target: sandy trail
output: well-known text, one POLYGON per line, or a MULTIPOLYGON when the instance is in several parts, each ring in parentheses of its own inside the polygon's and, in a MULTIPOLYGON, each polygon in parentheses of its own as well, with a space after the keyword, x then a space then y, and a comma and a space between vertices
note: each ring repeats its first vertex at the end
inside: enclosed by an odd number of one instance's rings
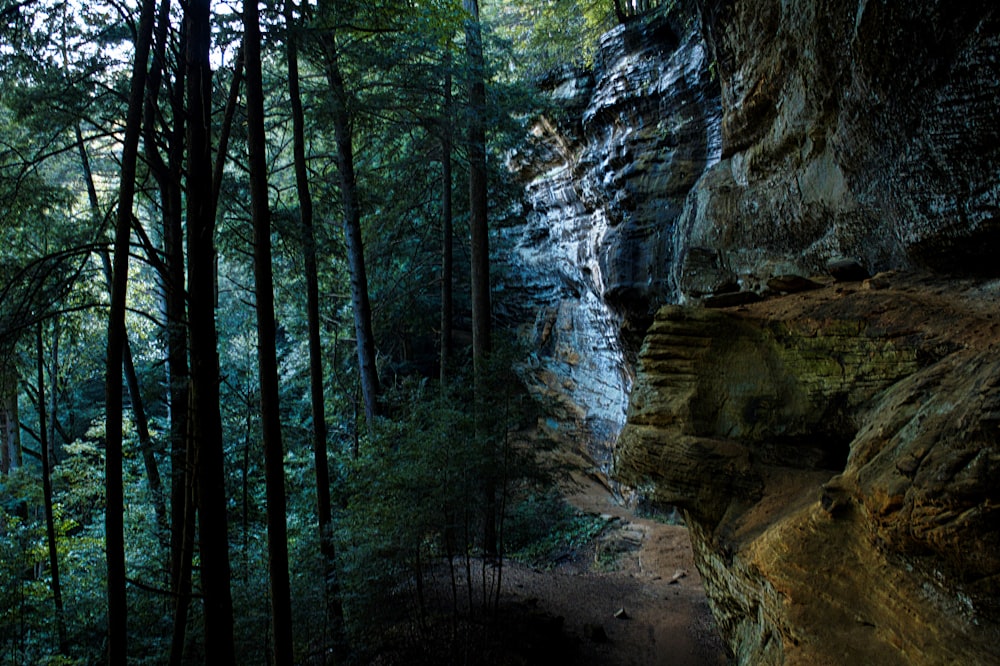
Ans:
POLYGON ((636 666, 669 665, 682 666, 722 665, 729 662, 714 625, 702 584, 694 563, 689 537, 684 527, 638 517, 615 500, 609 491, 594 478, 576 474, 567 500, 583 511, 610 517, 609 525, 595 543, 549 570, 540 571, 516 564, 508 565, 504 588, 509 598, 534 606, 546 613, 563 618, 565 632, 579 641, 578 663, 605 666, 636 666), (624 617, 615 617, 624 608, 624 617))

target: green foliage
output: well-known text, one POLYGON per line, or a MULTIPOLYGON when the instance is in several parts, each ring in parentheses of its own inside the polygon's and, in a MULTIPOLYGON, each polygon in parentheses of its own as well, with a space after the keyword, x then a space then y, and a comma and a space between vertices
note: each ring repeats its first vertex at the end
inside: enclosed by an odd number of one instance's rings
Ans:
MULTIPOLYGON (((465 553, 480 532, 482 496, 478 485, 490 462, 475 441, 470 416, 442 401, 415 401, 396 420, 382 424, 377 437, 362 448, 361 456, 342 460, 343 508, 336 519, 336 543, 348 617, 356 634, 380 627, 403 612, 412 612, 416 604, 409 584, 418 573, 420 557, 439 556, 448 551, 465 553)), ((416 397, 420 391, 419 386, 404 392, 416 397)))
MULTIPOLYGON (((530 494, 541 474, 515 432, 535 420, 512 373, 518 350, 496 350, 479 403, 475 405, 467 372, 445 389, 424 378, 436 375, 441 217, 441 142, 447 132, 454 141, 455 274, 468 275, 461 111, 466 75, 461 46, 465 13, 456 1, 332 2, 309 6, 302 57, 308 161, 315 204, 327 405, 334 473, 336 568, 352 633, 360 646, 376 643, 387 624, 428 613, 431 582, 452 564, 481 555, 486 521, 495 521, 507 550, 542 559, 579 543, 593 528, 543 493, 530 494), (390 386, 387 416, 368 437, 358 425, 357 375, 327 84, 320 44, 334 32, 347 85, 382 380, 390 386), (443 84, 451 77, 456 110, 445 117, 443 84)), ((0 482, 0 664, 96 662, 102 659, 105 613, 103 401, 106 285, 93 247, 107 241, 104 220, 114 205, 126 64, 129 21, 103 2, 76 8, 42 0, 10 9, 10 30, 0 35, 0 358, 18 375, 22 424, 38 424, 33 348, 18 338, 26 325, 42 320, 47 350, 59 346, 61 361, 45 387, 58 406, 53 486, 69 655, 58 656, 38 466, 32 461, 0 482), (92 210, 75 141, 81 126, 99 198, 92 210)), ((237 647, 240 663, 264 663, 268 646, 267 545, 246 184, 241 165, 247 142, 238 110, 220 205, 218 281, 222 408, 237 647)), ((271 5, 267 47, 268 131, 279 319, 278 336, 292 584, 299 655, 322 655, 329 649, 329 624, 316 518, 299 222, 288 138, 280 24, 271 5)), ((609 9, 598 2, 560 0, 539 6, 483 4, 498 11, 487 25, 491 214, 496 221, 515 206, 517 191, 502 163, 535 101, 518 78, 571 55, 586 58, 609 9), (586 35, 583 49, 569 43, 586 35)), ((132 662, 161 664, 168 649, 172 614, 166 547, 170 537, 159 528, 132 425, 126 423, 125 518, 132 662)), ((166 407, 160 283, 149 265, 136 261, 130 269, 128 326, 162 479, 170 480, 172 463, 164 453, 166 407)), ((158 247, 163 203, 149 173, 141 172, 135 217, 158 247)), ((162 93, 149 143, 165 150, 176 140, 165 131, 178 111, 162 93)), ((222 49, 239 39, 239 26, 219 15, 215 35, 222 49)), ((202 620, 198 602, 192 606, 189 655, 196 660, 202 620)), ((466 317, 469 298, 456 278, 456 320, 466 317)), ((229 73, 217 76, 213 110, 221 109, 229 73)), ((174 41, 167 48, 168 67, 180 49, 174 41)))
POLYGON ((557 66, 570 65, 589 67, 592 63, 602 34, 615 24, 614 3, 610 0, 544 0, 540 2, 523 2, 486 4, 484 8, 497 26, 497 32, 513 44, 513 64, 520 75, 530 79, 540 76, 557 66))
POLYGON ((538 494, 530 494, 515 505, 507 519, 507 540, 509 557, 537 567, 550 567, 562 559, 570 557, 579 549, 590 543, 606 526, 607 522, 603 517, 583 513, 570 506, 555 490, 538 494))

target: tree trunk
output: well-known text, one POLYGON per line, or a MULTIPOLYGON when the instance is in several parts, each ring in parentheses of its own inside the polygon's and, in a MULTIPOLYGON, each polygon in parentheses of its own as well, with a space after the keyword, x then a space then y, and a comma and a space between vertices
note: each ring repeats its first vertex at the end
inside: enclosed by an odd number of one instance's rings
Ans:
MULTIPOLYGON (((485 122, 486 103, 483 54, 478 0, 464 0, 464 7, 470 15, 466 25, 466 45, 469 70, 469 119, 468 132, 472 315, 474 384, 477 440, 485 444, 488 435, 484 431, 484 402, 487 391, 485 377, 488 358, 492 350, 491 331, 491 305, 485 122)), ((485 499, 484 532, 483 552, 491 556, 497 553, 495 521, 495 490, 489 465, 485 465, 486 477, 483 484, 485 499)))
POLYGON ((106 367, 106 524, 105 528, 108 602, 108 663, 114 666, 127 663, 127 613, 124 541, 124 514, 122 442, 122 370, 125 327, 130 230, 134 203, 136 171, 148 58, 152 39, 154 0, 143 0, 136 43, 126 125, 122 151, 118 209, 114 245, 114 275, 108 323, 106 367))
MULTIPOLYGON (((161 477, 156 463, 153 444, 149 429, 148 420, 141 395, 139 382, 135 367, 127 332, 123 341, 123 370, 141 453, 151 493, 157 525, 166 528, 166 511, 164 503, 161 477)), ((107 253, 101 252, 106 281, 110 289, 113 285, 113 270, 107 253)), ((53 398, 53 413, 55 403, 53 398)))
POLYGON ((339 66, 335 35, 328 35, 324 44, 326 48, 326 75, 331 92, 334 110, 333 119, 344 218, 343 222, 350 278, 361 389, 364 402, 366 419, 370 430, 374 425, 374 419, 380 412, 378 400, 379 386, 366 271, 363 249, 360 206, 353 160, 353 141, 350 116, 347 103, 347 92, 339 66))
POLYGON ((51 341, 49 375, 49 408, 48 419, 49 423, 48 444, 48 460, 50 465, 58 464, 57 447, 58 423, 58 395, 59 385, 58 381, 59 367, 59 356, 60 320, 57 314, 53 319, 51 341))
POLYGON ((293 664, 293 650, 290 590, 288 570, 286 507, 280 416, 270 228, 264 117, 264 102, 260 45, 259 9, 256 1, 244 0, 244 37, 251 206, 254 234, 254 272, 255 280, 261 415, 265 462, 270 590, 275 663, 281 666, 293 664))
POLYGON ((0 370, 0 439, 0 474, 7 474, 21 465, 21 455, 20 432, 17 398, 17 375, 8 365, 0 370))
POLYGON ((38 383, 38 403, 40 446, 42 469, 43 497, 51 579, 50 586, 52 591, 56 615, 57 634, 60 654, 67 654, 68 645, 66 638, 65 620, 60 581, 58 555, 54 522, 49 443, 46 430, 44 362, 42 331, 42 325, 39 323, 36 334, 37 367, 38 383))
POLYGON ((294 0, 285 0, 284 13, 287 35, 287 61, 290 105, 293 123, 293 158, 300 212, 304 269, 307 301, 306 308, 308 335, 311 409, 313 424, 313 440, 318 524, 325 576, 328 608, 332 616, 335 644, 342 644, 343 611, 334 569, 335 553, 331 536, 332 518, 329 471, 327 457, 327 425, 325 419, 325 398, 323 378, 322 346, 320 332, 318 272, 312 203, 306 160, 304 118, 300 91, 298 61, 298 37, 294 15, 294 0))
POLYGON ((453 120, 452 95, 452 54, 448 50, 445 55, 445 70, 442 136, 442 249, 440 345, 440 366, 439 377, 444 391, 448 380, 453 353, 453 259, 452 158, 453 149, 452 142, 453 120))
POLYGON ((465 9, 471 14, 466 26, 466 44, 469 69, 469 121, 468 130, 471 269, 473 348, 474 370, 478 380, 484 372, 484 364, 491 351, 491 308, 489 248, 485 118, 486 104, 482 42, 477 0, 464 0, 465 9))
MULTIPOLYGON (((183 232, 182 172, 185 147, 185 113, 184 104, 185 64, 182 58, 178 63, 174 86, 168 90, 174 125, 163 129, 163 140, 168 155, 165 161, 157 148, 159 143, 156 128, 160 95, 166 63, 166 51, 170 26, 171 0, 161 0, 144 117, 145 150, 147 162, 159 188, 162 217, 162 267, 158 275, 165 318, 166 365, 168 384, 169 431, 171 471, 170 488, 170 588, 174 595, 174 617, 169 664, 178 666, 182 661, 190 599, 195 518, 194 494, 195 474, 190 442, 185 287, 183 232)), ((186 28, 182 25, 180 33, 180 53, 186 52, 186 28)), ((151 467, 143 449, 148 473, 151 467)), ((131 353, 126 356, 126 374, 131 353)))
POLYGON ((193 443, 198 482, 200 552, 205 624, 205 662, 212 665, 230 666, 235 663, 228 541, 227 505, 220 403, 220 377, 215 318, 215 213, 213 203, 211 123, 212 74, 209 59, 211 39, 210 0, 190 0, 185 7, 187 39, 186 62, 188 111, 187 226, 190 362, 190 404, 193 409, 193 443))
POLYGON ((157 524, 164 528, 167 526, 165 506, 161 479, 155 457, 153 444, 149 429, 148 420, 141 394, 138 376, 135 367, 130 342, 126 339, 123 351, 123 367, 141 452, 152 498, 157 524))

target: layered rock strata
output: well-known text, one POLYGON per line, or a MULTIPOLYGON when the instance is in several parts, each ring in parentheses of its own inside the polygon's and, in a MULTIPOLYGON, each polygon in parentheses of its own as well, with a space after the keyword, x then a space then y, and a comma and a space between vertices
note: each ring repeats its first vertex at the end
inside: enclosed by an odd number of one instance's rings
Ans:
POLYGON ((618 477, 685 511, 701 572, 723 635, 742 664, 986 664, 1000 661, 1000 362, 997 358, 1000 336, 1000 283, 938 283, 900 276, 869 281, 867 289, 832 286, 725 311, 673 306, 662 308, 646 339, 628 418, 617 452, 618 477))
POLYGON ((552 428, 581 427, 572 435, 614 443, 633 376, 631 346, 644 335, 651 311, 666 303, 712 306, 716 311, 670 306, 660 311, 647 337, 626 426, 616 454, 619 477, 664 503, 683 506, 720 626, 741 663, 998 663, 998 432, 997 285, 960 282, 956 278, 996 279, 1000 269, 1000 10, 987 3, 896 3, 879 0, 680 0, 669 17, 618 28, 606 37, 593 72, 562 71, 545 84, 561 111, 538 119, 531 144, 511 160, 527 191, 524 220, 498 232, 510 269, 505 284, 536 347, 525 377, 553 410, 552 428), (873 277, 867 290, 831 285, 828 275, 852 282, 891 269, 929 271, 933 280, 873 277))
POLYGON ((672 262, 674 226, 690 191, 707 167, 719 159, 721 145, 718 83, 709 75, 706 47, 698 32, 663 17, 641 25, 620 26, 603 37, 596 63, 590 72, 567 68, 554 73, 541 85, 552 101, 553 111, 536 119, 531 128, 531 141, 510 158, 509 165, 525 186, 524 212, 516 223, 499 230, 497 242, 504 301, 512 309, 503 313, 508 321, 527 322, 525 335, 535 350, 525 369, 526 382, 551 410, 553 426, 595 443, 590 452, 601 462, 609 458, 610 446, 624 422, 635 354, 655 307, 667 300, 669 268, 672 262))
POLYGON ((957 3, 944 0, 904 3, 865 0, 751 1, 699 0, 696 4, 722 90, 722 158, 694 188, 676 232, 672 283, 680 300, 697 295, 713 284, 739 284, 743 290, 760 291, 772 275, 818 273, 830 259, 845 255, 860 260, 871 272, 913 265, 948 274, 1000 275, 994 251, 1000 244, 1000 113, 1000 9, 988 3, 957 3))

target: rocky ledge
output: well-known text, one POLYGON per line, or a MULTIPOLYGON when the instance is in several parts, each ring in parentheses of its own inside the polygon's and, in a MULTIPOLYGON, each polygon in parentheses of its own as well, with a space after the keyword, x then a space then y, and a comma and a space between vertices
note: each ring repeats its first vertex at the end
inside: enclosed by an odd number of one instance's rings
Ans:
POLYGON ((669 305, 660 310, 646 339, 626 426, 617 448, 616 474, 661 502, 681 507, 688 520, 699 566, 721 631, 741 664, 983 664, 1000 662, 1000 339, 1000 282, 947 281, 908 274, 890 274, 851 284, 822 281, 816 289, 733 308, 713 310, 669 305))

